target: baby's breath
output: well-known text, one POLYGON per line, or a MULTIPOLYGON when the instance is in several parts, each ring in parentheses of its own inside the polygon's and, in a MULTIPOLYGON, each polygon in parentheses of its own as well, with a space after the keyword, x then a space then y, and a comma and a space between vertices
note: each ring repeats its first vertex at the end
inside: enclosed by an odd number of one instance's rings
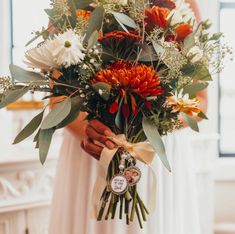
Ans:
POLYGON ((65 16, 67 17, 71 15, 70 9, 67 3, 63 0, 51 0, 51 4, 50 5, 52 6, 53 10, 53 20, 55 20, 56 21, 61 19, 61 17, 65 16))

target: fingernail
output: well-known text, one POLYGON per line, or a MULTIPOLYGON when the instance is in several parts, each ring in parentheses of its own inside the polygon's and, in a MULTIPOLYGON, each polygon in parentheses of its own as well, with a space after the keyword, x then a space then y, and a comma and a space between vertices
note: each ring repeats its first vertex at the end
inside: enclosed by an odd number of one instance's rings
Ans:
POLYGON ((105 135, 109 137, 113 137, 115 134, 109 130, 105 130, 104 133, 105 135))
POLYGON ((110 141, 106 141, 105 143, 108 148, 110 149, 114 149, 115 148, 115 144, 110 141))

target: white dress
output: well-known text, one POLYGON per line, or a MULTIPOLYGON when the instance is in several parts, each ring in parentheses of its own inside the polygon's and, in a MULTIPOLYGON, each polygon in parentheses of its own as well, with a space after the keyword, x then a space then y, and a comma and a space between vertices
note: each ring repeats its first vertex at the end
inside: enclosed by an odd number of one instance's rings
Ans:
MULTIPOLYGON (((126 226, 125 221, 118 219, 98 222, 91 217, 92 196, 93 188, 96 179, 100 172, 100 168, 97 161, 83 151, 80 147, 80 140, 66 130, 65 136, 57 169, 49 234, 148 234, 200 234, 199 214, 198 210, 196 185, 194 169, 193 157, 190 151, 190 142, 187 143, 189 130, 181 130, 165 139, 168 157, 172 168, 173 173, 170 173, 164 168, 159 160, 154 163, 153 167, 157 174, 158 185, 157 188, 157 206, 156 211, 149 216, 147 221, 144 225, 144 229, 140 230, 137 220, 129 226, 126 226)), ((139 186, 144 201, 147 202, 148 198, 148 194, 151 190, 148 178, 150 174, 144 166, 142 170, 144 175, 139 186)))

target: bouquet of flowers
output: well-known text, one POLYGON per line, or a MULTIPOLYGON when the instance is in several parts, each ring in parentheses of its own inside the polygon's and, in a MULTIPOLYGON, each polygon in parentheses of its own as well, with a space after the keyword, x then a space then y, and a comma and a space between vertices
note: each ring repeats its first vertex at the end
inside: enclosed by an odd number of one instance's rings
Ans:
POLYGON ((43 39, 36 48, 31 48, 25 52, 25 62, 31 70, 25 70, 15 65, 10 65, 11 77, 0 77, 0 109, 20 98, 28 92, 42 92, 47 93, 46 99, 54 97, 61 97, 54 102, 54 108, 50 109, 49 104, 19 133, 14 142, 16 144, 35 133, 34 141, 39 151, 41 163, 45 162, 52 137, 56 130, 63 128, 75 120, 81 111, 87 113, 87 120, 98 119, 111 128, 116 135, 111 139, 118 147, 112 151, 105 148, 100 159, 101 163, 107 171, 107 184, 102 194, 98 220, 104 219, 114 218, 118 207, 120 219, 125 214, 127 225, 131 222, 136 214, 141 227, 146 218, 148 211, 140 197, 136 186, 141 176, 141 171, 136 165, 137 160, 150 165, 155 152, 167 169, 171 170, 165 151, 164 144, 161 137, 183 126, 180 114, 193 130, 198 131, 197 123, 194 117, 207 118, 200 108, 197 93, 207 88, 213 74, 221 71, 225 56, 232 54, 228 46, 220 44, 222 33, 211 34, 208 30, 211 25, 208 20, 197 24, 193 13, 188 4, 180 0, 101 0, 51 0, 51 8, 45 10, 49 17, 49 26, 36 33, 35 37, 26 46, 39 38, 43 39))

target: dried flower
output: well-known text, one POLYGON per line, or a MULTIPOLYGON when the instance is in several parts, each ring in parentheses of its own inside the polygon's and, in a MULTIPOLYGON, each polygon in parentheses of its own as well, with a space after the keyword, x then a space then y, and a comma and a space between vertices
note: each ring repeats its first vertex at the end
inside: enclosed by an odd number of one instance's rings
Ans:
POLYGON ((188 115, 193 116, 194 116, 202 112, 200 108, 198 107, 199 105, 199 101, 196 99, 189 99, 184 96, 184 97, 179 98, 175 96, 171 96, 167 98, 166 102, 166 106, 172 108, 172 111, 173 113, 178 112, 182 112, 188 115))

